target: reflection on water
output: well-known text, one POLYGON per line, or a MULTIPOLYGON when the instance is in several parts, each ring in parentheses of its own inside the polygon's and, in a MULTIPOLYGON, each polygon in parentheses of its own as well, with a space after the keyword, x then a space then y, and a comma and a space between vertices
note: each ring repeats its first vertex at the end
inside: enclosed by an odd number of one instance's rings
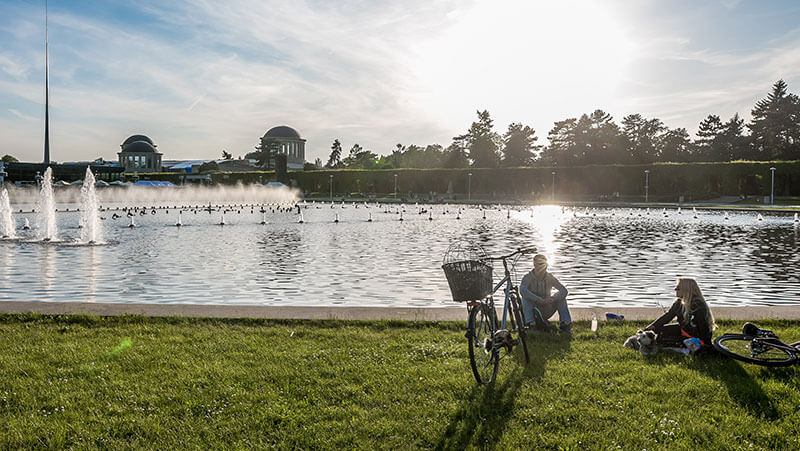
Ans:
MULTIPOLYGON (((225 215, 226 226, 219 225, 221 215, 187 210, 182 217, 183 227, 174 227, 178 212, 136 215, 136 228, 128 228, 128 217, 104 214, 104 233, 116 244, 98 247, 51 245, 23 242, 0 242, 0 300, 98 301, 103 302, 275 304, 286 305, 358 305, 437 306, 451 304, 449 291, 440 267, 443 254, 451 241, 462 237, 480 242, 492 256, 533 245, 549 257, 550 268, 570 290, 570 304, 588 306, 670 305, 676 276, 696 276, 712 305, 767 305, 800 303, 798 228, 791 216, 768 215, 758 222, 755 213, 731 213, 727 220, 722 213, 700 211, 696 214, 623 209, 572 210, 549 206, 515 210, 469 208, 461 211, 443 206, 407 206, 400 221, 399 207, 309 206, 303 209, 304 224, 299 224, 296 209, 267 209, 265 225, 260 209, 234 208, 225 215)), ((58 213, 59 227, 65 240, 80 236, 77 213, 58 213)), ((519 264, 519 275, 532 268, 528 257, 519 264)))

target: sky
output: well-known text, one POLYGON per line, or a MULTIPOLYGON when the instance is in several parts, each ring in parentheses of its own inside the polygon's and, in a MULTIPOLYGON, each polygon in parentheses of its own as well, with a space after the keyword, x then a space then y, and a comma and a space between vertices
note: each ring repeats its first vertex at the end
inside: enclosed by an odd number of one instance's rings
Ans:
MULTIPOLYGON (((333 140, 338 138, 346 150, 356 143, 379 154, 389 154, 398 143, 449 146, 453 137, 465 133, 481 109, 489 111, 500 134, 513 122, 532 126, 542 145, 554 122, 602 108, 618 122, 632 112, 661 119, 669 128, 685 127, 693 136, 701 119, 714 113, 726 120, 737 112, 748 121, 753 104, 766 96, 775 80, 784 79, 793 93, 800 93, 800 1, 678 0, 552 0, 260 0, 108 1, 50 0, 48 7, 50 62, 50 132, 52 161, 116 160, 120 144, 133 133, 151 136, 165 159, 218 159, 224 149, 237 157, 253 150, 266 130, 279 125, 293 126, 306 141, 306 161, 327 160, 333 140)), ((42 161, 44 140, 45 32, 44 1, 0 0, 0 155, 10 154, 23 161, 42 161)))

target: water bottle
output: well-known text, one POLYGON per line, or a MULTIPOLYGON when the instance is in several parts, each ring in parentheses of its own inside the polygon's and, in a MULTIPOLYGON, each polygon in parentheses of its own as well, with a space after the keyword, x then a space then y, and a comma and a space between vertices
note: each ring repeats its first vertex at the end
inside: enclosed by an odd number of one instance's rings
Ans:
POLYGON ((597 332, 598 328, 598 320, 596 314, 594 314, 592 319, 591 326, 591 331, 593 332, 597 332))
POLYGON ((606 315, 606 319, 610 321, 611 320, 622 320, 624 319, 624 315, 618 315, 613 313, 607 312, 604 314, 606 315))

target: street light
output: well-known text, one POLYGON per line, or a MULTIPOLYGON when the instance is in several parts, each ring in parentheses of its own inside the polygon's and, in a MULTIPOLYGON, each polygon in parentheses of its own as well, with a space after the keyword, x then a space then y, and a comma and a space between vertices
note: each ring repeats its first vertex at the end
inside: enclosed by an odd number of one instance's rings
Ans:
POLYGON ((330 199, 332 202, 333 198, 333 174, 331 174, 329 175, 330 187, 330 199))
POLYGON ((555 202, 555 178, 556 172, 554 171, 552 171, 552 201, 555 202))
POLYGON ((398 174, 395 173, 394 176, 394 197, 396 200, 397 196, 397 180, 398 174))
POLYGON ((646 176, 645 189, 645 201, 647 204, 649 197, 649 170, 645 170, 644 172, 646 176))
POLYGON ((771 167, 770 169, 771 173, 771 187, 770 204, 773 205, 774 203, 774 177, 776 168, 775 167, 771 167))
POLYGON ((468 201, 471 201, 471 180, 472 174, 470 171, 468 174, 468 201))

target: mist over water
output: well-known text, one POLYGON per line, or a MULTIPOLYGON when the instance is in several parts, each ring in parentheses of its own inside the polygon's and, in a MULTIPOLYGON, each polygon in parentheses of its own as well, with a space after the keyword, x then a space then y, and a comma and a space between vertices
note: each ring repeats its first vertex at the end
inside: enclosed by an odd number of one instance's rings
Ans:
MULTIPOLYGON (((149 206, 171 203, 184 205, 195 204, 224 203, 288 204, 298 202, 300 191, 286 187, 268 187, 253 185, 230 185, 199 186, 187 185, 174 188, 148 187, 131 185, 120 187, 104 187, 96 190, 98 205, 111 204, 119 204, 149 206)), ((49 188, 54 204, 77 204, 81 202, 82 186, 58 187, 53 191, 52 180, 49 188)), ((34 189, 9 186, 9 197, 14 204, 34 204, 40 202, 40 192, 34 189)))

